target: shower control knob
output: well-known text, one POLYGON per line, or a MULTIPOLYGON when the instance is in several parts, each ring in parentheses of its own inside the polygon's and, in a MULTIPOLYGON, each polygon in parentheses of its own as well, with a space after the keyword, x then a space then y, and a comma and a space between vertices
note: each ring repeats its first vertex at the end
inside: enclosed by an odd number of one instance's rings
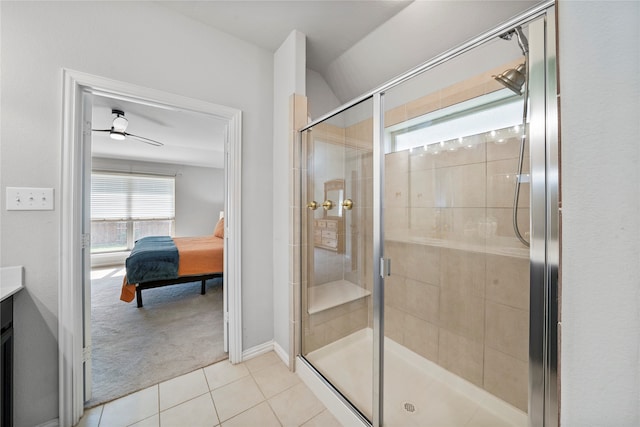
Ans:
POLYGON ((334 207, 334 203, 330 200, 326 200, 322 205, 323 207, 326 211, 330 210, 334 207))

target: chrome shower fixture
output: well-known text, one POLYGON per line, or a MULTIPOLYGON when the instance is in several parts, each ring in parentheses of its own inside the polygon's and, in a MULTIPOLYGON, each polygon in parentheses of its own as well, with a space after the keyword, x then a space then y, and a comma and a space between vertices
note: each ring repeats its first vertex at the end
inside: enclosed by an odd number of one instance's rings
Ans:
POLYGON ((519 152, 517 177, 515 187, 512 214, 512 223, 515 234, 522 244, 529 248, 530 244, 522 235, 519 229, 518 220, 518 209, 521 179, 523 169, 523 165, 526 137, 526 130, 528 107, 529 87, 528 78, 529 50, 528 41, 520 26, 499 36, 505 40, 511 40, 515 33, 519 46, 525 59, 524 63, 520 64, 517 68, 507 70, 493 78, 518 95, 522 95, 522 89, 524 85, 524 93, 522 123, 522 129, 519 152))
POLYGON ((491 76, 496 80, 506 87, 511 90, 518 95, 522 95, 522 88, 526 80, 526 67, 525 63, 521 63, 517 68, 513 69, 513 68, 505 70, 504 72, 497 75, 491 76))
POLYGON ((497 81, 517 94, 522 96, 522 88, 526 81, 527 65, 528 54, 529 50, 528 41, 521 27, 519 26, 514 29, 500 35, 500 38, 507 40, 511 40, 514 34, 517 36, 518 44, 525 58, 525 63, 521 64, 516 69, 509 69, 498 75, 491 76, 497 81))
POLYGON ((511 40, 514 34, 517 36, 517 40, 523 54, 523 55, 527 55, 529 51, 528 41, 522 30, 523 29, 519 26, 514 29, 500 35, 499 37, 505 40, 511 40))

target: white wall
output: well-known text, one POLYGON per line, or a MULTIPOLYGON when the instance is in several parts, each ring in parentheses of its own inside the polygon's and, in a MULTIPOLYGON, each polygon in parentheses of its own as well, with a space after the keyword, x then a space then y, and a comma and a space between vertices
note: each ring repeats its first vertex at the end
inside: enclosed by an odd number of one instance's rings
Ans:
POLYGON ((314 120, 331 111, 337 108, 342 104, 324 79, 321 74, 311 69, 306 69, 306 93, 308 101, 308 112, 311 119, 314 120))
POLYGON ((542 1, 518 0, 496 1, 460 1, 434 0, 432 1, 415 1, 361 40, 329 65, 323 75, 339 99, 344 103, 375 88, 396 76, 444 52, 522 12, 542 1))
POLYGON ((265 177, 272 178, 273 54, 178 15, 152 2, 1 2, 0 54, 2 61, 0 137, 1 195, 6 186, 54 187, 56 191, 56 210, 36 212, 6 211, 0 196, 1 266, 24 265, 26 288, 15 298, 15 427, 36 425, 58 417, 58 359, 57 355, 59 246, 59 182, 61 174, 62 71, 63 67, 241 109, 243 113, 243 207, 243 349, 271 340, 273 336, 272 306, 264 301, 273 301, 272 274, 272 241, 272 185, 264 185, 265 177))
POLYGON ((273 138, 273 242, 273 250, 272 255, 274 296, 273 300, 274 340, 287 354, 289 350, 289 320, 290 316, 289 297, 289 248, 291 224, 293 220, 290 198, 290 176, 292 164, 290 158, 291 149, 289 141, 291 133, 289 119, 289 106, 291 94, 305 95, 306 35, 293 30, 274 55, 273 138))
POLYGON ((561 410, 563 427, 612 426, 640 426, 640 173, 640 49, 640 2, 586 2, 560 1, 558 5, 562 148, 562 272, 561 410))
POLYGON ((176 177, 176 236, 199 236, 212 234, 219 217, 219 213, 224 210, 224 169, 205 168, 189 166, 183 168, 176 177))
POLYGON ((99 158, 93 157, 92 162, 93 170, 133 173, 146 173, 170 175, 175 176, 175 236, 195 236, 212 234, 219 217, 219 213, 224 207, 224 169, 200 167, 162 163, 156 163, 117 159, 99 158))

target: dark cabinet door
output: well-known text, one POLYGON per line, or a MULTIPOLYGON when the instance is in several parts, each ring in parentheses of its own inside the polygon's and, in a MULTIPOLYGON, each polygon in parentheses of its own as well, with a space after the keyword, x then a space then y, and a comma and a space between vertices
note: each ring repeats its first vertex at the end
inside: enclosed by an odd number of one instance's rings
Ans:
POLYGON ((13 378, 13 345, 12 304, 12 297, 2 302, 1 310, 2 318, 2 328, 0 352, 0 427, 13 427, 13 405, 12 400, 13 378))

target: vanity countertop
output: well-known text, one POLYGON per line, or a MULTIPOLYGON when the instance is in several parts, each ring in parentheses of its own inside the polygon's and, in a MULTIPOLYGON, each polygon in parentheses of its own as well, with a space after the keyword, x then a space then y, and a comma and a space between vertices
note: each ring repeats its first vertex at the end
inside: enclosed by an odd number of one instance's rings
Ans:
POLYGON ((23 266, 13 266, 11 267, 0 267, 0 300, 4 300, 14 294, 23 289, 23 266))

